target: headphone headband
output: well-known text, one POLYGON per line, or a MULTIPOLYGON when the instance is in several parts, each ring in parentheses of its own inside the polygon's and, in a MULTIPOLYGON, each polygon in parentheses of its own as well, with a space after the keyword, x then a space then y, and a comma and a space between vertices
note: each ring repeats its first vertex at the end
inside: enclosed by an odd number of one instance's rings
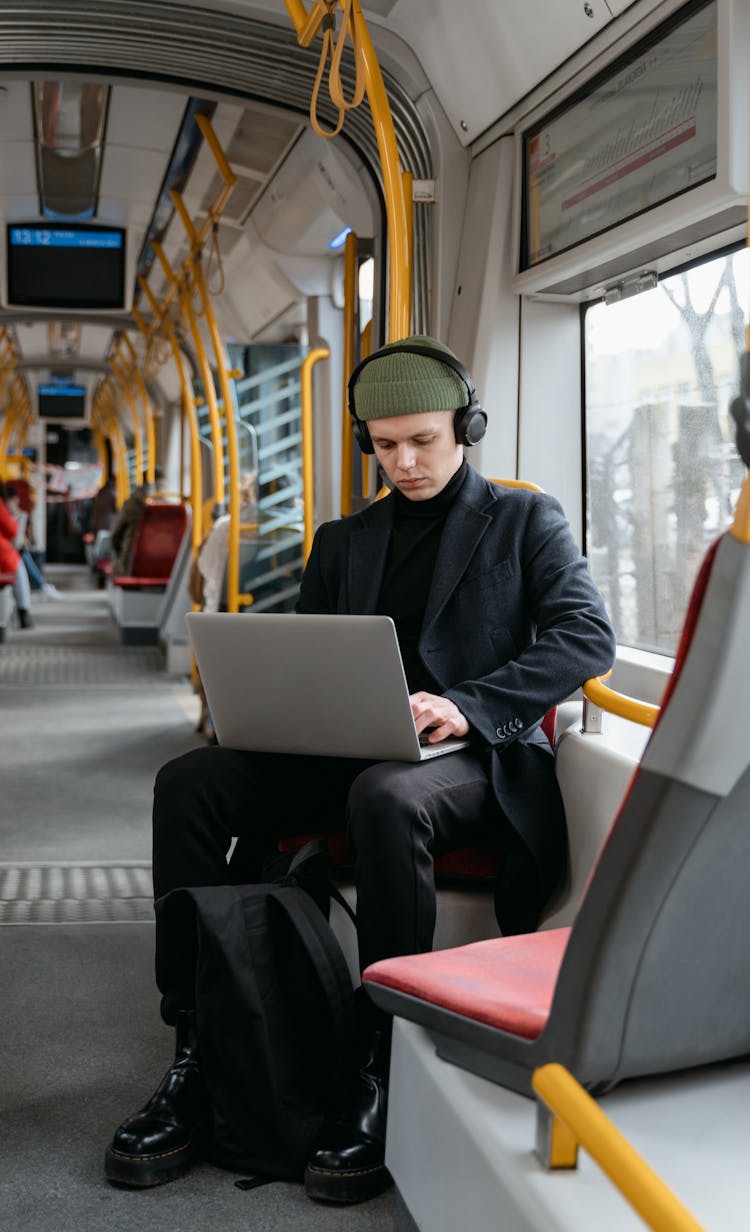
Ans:
POLYGON ((367 421, 359 419, 356 413, 354 398, 354 389, 361 372, 369 363, 389 355, 401 353, 414 354, 435 360, 451 368, 466 385, 469 402, 456 410, 454 422, 457 442, 466 445, 473 445, 483 438, 488 417, 480 406, 470 373, 452 353, 416 344, 405 343, 389 346, 386 351, 380 350, 365 358, 356 366, 349 379, 347 389, 348 407, 353 423, 355 437, 363 453, 372 454, 374 450, 367 425, 367 421))

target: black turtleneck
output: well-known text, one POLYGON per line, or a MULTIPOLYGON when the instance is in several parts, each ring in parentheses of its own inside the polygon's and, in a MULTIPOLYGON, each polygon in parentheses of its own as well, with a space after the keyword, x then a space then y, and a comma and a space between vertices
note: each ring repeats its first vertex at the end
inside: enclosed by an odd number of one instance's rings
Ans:
POLYGON ((378 614, 388 615, 394 619, 410 694, 418 691, 437 692, 438 686, 418 657, 417 646, 441 537, 449 509, 465 481, 469 465, 466 459, 440 492, 428 500, 412 501, 395 489, 391 498, 395 501, 394 520, 378 604, 378 614))

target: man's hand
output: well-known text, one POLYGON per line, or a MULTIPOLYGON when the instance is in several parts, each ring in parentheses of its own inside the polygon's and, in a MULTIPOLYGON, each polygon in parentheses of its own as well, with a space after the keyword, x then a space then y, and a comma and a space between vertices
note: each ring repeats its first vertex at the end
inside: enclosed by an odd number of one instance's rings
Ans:
POLYGON ((428 743, 436 743, 450 736, 464 737, 469 733, 469 723, 457 706, 447 698, 425 692, 418 692, 410 695, 410 703, 418 734, 429 728, 428 743))

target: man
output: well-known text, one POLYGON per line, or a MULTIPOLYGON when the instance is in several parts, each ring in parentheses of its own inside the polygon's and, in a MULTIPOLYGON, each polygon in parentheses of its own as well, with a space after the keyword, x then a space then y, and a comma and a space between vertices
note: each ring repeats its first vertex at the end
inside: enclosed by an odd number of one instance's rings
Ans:
MULTIPOLYGON (((470 738, 469 748, 419 764, 244 753, 222 747, 199 749, 165 766, 156 780, 154 818, 154 885, 157 898, 177 886, 244 882, 260 877, 262 862, 280 835, 346 828, 357 862, 357 909, 360 964, 431 948, 435 917, 434 855, 494 834, 507 851, 497 900, 503 932, 533 931, 565 864, 565 822, 549 744, 538 726, 543 715, 590 676, 610 669, 616 648, 606 612, 557 502, 542 493, 496 487, 464 461, 463 445, 480 439, 486 421, 468 376, 454 355, 433 338, 415 337, 383 348, 358 368, 352 380, 354 427, 364 451, 373 452, 394 489, 391 497, 318 530, 302 582, 299 613, 386 613, 395 620, 417 728, 435 742, 452 735, 470 738), (225 864, 232 836, 238 836, 237 859, 225 864)), ((189 941, 175 953, 157 924, 157 976, 165 1021, 177 1026, 176 1060, 149 1104, 117 1130, 106 1159, 107 1176, 126 1184, 158 1184, 191 1161, 202 1096, 192 997, 195 960, 189 941)), ((384 1160, 389 1024, 362 998, 362 1065, 358 1086, 340 1116, 325 1125, 305 1173, 306 1189, 316 1199, 346 1203, 369 1198, 390 1183, 384 1160)))

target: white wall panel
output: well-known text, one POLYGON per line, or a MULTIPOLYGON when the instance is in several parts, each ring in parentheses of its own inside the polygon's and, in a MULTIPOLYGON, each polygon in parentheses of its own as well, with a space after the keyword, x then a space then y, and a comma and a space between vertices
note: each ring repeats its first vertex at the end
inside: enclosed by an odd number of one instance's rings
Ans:
POLYGON ((562 305, 523 300, 521 316, 519 476, 537 483, 561 501, 579 547, 582 543, 581 398, 579 307, 574 304, 562 305))
POLYGON ((489 415, 488 433, 481 445, 469 451, 472 463, 487 476, 516 477, 518 370, 518 331, 519 299, 510 290, 513 144, 509 137, 489 148, 472 163, 448 342, 471 371, 480 401, 489 415))

